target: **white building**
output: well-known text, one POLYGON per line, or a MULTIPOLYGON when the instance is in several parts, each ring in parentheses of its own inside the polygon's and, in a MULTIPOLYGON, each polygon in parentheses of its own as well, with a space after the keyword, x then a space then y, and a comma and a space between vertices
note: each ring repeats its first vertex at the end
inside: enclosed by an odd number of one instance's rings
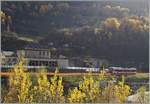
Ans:
POLYGON ((44 47, 40 45, 34 44, 32 45, 30 45, 26 46, 23 50, 19 50, 18 49, 17 54, 19 57, 22 56, 26 58, 41 58, 50 59, 51 57, 51 51, 49 47, 44 47))
POLYGON ((60 67, 62 68, 67 67, 69 66, 69 62, 67 58, 63 57, 59 58, 52 58, 51 53, 51 48, 44 46, 42 46, 38 44, 33 44, 26 46, 24 49, 20 50, 17 51, 17 55, 16 56, 18 57, 11 56, 11 54, 8 58, 6 55, 3 55, 5 60, 7 60, 7 63, 6 61, 3 63, 8 64, 8 60, 10 61, 9 63, 14 63, 10 65, 15 65, 13 64, 17 63, 17 59, 21 57, 23 57, 26 63, 26 65, 31 66, 40 66, 53 67, 51 68, 56 67, 60 67))

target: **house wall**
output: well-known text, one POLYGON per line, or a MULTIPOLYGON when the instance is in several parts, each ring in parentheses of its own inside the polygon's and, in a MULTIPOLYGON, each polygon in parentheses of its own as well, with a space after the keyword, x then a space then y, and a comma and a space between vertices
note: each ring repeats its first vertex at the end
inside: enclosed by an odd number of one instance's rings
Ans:
POLYGON ((51 58, 51 54, 50 50, 35 50, 37 49, 31 50, 32 49, 27 49, 25 50, 18 50, 17 53, 18 56, 23 56, 27 58, 51 58))
POLYGON ((58 59, 57 62, 58 62, 58 66, 61 68, 69 67, 69 60, 67 59, 58 59))

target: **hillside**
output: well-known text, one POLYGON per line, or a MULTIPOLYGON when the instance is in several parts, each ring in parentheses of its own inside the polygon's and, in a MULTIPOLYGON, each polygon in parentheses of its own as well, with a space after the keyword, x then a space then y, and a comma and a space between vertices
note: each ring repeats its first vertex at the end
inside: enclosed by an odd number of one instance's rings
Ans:
POLYGON ((132 66, 136 66, 146 70, 148 70, 148 64, 149 35, 148 10, 148 0, 138 2, 130 0, 132 1, 112 2, 107 1, 95 2, 33 2, 8 2, 3 1, 2 4, 2 50, 15 50, 23 47, 27 44, 33 42, 39 43, 45 45, 51 44, 52 46, 60 49, 63 54, 69 57, 79 56, 80 57, 85 56, 89 56, 97 58, 104 58, 108 60, 112 63, 117 65, 132 66), (17 33, 17 37, 7 36, 13 34, 13 33, 17 33), (19 43, 19 46, 15 45, 19 43))

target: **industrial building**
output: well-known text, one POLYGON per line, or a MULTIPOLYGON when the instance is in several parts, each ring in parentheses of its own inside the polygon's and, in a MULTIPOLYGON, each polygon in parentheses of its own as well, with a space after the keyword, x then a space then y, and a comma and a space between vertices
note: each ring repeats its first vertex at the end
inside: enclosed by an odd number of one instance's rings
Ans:
POLYGON ((52 47, 45 46, 38 44, 30 44, 28 45, 22 49, 15 52, 7 51, 3 51, 1 52, 2 60, 2 67, 4 68, 9 67, 9 68, 14 66, 18 61, 21 57, 23 57, 25 61, 25 66, 28 68, 37 68, 44 67, 49 69, 53 69, 57 67, 64 70, 64 69, 77 70, 83 70, 88 71, 89 69, 93 71, 98 71, 100 67, 100 66, 109 64, 108 63, 108 61, 103 59, 89 58, 77 57, 67 58, 64 56, 60 54, 59 56, 53 56, 56 55, 56 51, 54 52, 52 48, 52 47))
POLYGON ((19 51, 18 49, 16 53, 9 51, 2 51, 2 65, 12 65, 16 64, 18 60, 20 57, 24 57, 25 62, 26 66, 45 66, 51 68, 58 67, 62 68, 67 67, 69 66, 69 62, 68 59, 63 57, 59 58, 60 57, 56 58, 53 58, 51 54, 51 48, 37 44, 29 44, 31 45, 27 45, 24 49, 20 50, 19 51))

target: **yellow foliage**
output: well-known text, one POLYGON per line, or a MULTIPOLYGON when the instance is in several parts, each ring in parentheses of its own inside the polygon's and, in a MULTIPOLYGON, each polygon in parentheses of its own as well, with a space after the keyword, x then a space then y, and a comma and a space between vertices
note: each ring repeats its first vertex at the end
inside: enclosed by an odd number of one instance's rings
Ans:
POLYGON ((147 32, 149 27, 148 25, 148 22, 146 18, 147 17, 143 18, 143 21, 137 17, 126 17, 124 20, 124 21, 122 25, 125 25, 135 31, 137 32, 141 31, 140 32, 146 31, 144 32, 147 32))
POLYGON ((115 95, 118 101, 121 103, 125 102, 126 99, 129 95, 131 90, 129 86, 124 84, 124 76, 122 76, 122 81, 119 81, 117 85, 115 85, 115 95))
POLYGON ((137 101, 142 104, 148 104, 149 102, 149 93, 150 92, 146 93, 146 88, 144 86, 140 87, 137 91, 137 101))
POLYGON ((50 84, 48 80, 45 72, 44 71, 44 70, 45 69, 41 70, 40 75, 38 77, 37 82, 37 86, 36 84, 32 90, 33 100, 33 102, 40 103, 45 103, 49 102, 50 93, 49 88, 50 84))
POLYGON ((94 80, 93 76, 92 75, 90 71, 88 75, 88 76, 85 77, 84 75, 83 81, 80 81, 79 84, 79 90, 76 86, 73 90, 69 90, 69 94, 68 98, 69 102, 73 103, 75 102, 80 103, 78 102, 82 103, 80 102, 84 103, 82 102, 90 103, 99 102, 101 98, 100 99, 101 95, 100 97, 100 92, 102 92, 102 90, 100 88, 100 81, 104 79, 104 72, 102 71, 101 73, 100 71, 99 78, 98 80, 94 80))
POLYGON ((39 12, 45 14, 43 13, 47 13, 49 10, 49 6, 45 4, 46 5, 40 5, 39 12))
POLYGON ((114 17, 110 18, 107 18, 104 22, 104 26, 107 28, 119 30, 120 28, 120 23, 118 19, 116 18, 112 18, 114 17))
POLYGON ((73 103, 74 102, 80 103, 82 102, 91 103, 89 102, 94 103, 98 102, 96 103, 102 102, 103 98, 102 95, 103 97, 102 93, 103 91, 100 86, 100 81, 104 80, 105 78, 104 76, 105 72, 103 71, 101 71, 97 80, 93 79, 95 78, 93 77, 91 72, 88 73, 88 76, 84 76, 83 80, 79 82, 79 90, 76 86, 73 90, 69 90, 69 94, 68 98, 69 102, 73 103))
POLYGON ((69 103, 83 103, 86 96, 86 94, 77 89, 79 88, 75 87, 73 90, 69 90, 68 99, 69 103))
POLYGON ((57 74, 58 72, 56 69, 54 76, 52 77, 50 83, 48 80, 46 73, 44 71, 40 72, 40 76, 38 76, 38 80, 37 83, 39 83, 35 86, 34 87, 33 91, 32 89, 33 98, 33 102, 42 103, 55 103, 64 102, 63 92, 62 77, 58 78, 57 74))
POLYGON ((113 103, 113 102, 118 103, 124 103, 129 95, 131 90, 129 86, 124 83, 124 77, 122 77, 122 80, 117 83, 113 80, 108 80, 110 81, 105 80, 105 74, 104 70, 101 71, 99 75, 98 79, 94 79, 91 72, 88 73, 88 76, 84 76, 82 81, 79 82, 79 86, 69 90, 68 95, 64 96, 64 88, 62 82, 62 77, 61 77, 57 75, 58 71, 56 68, 55 75, 51 77, 50 81, 49 81, 45 70, 41 70, 37 78, 37 80, 35 84, 32 83, 30 77, 26 72, 25 74, 25 70, 23 66, 24 62, 22 59, 14 68, 12 71, 12 74, 9 78, 9 91, 6 97, 5 98, 5 102, 16 103, 16 102, 21 103, 32 103, 30 102, 37 103, 65 103, 66 101, 70 103, 98 103, 102 102, 113 103))
POLYGON ((96 102, 97 98, 98 100, 99 91, 100 93, 99 86, 99 81, 94 81, 94 79, 91 74, 90 72, 89 75, 89 76, 83 78, 83 81, 79 82, 79 89, 86 94, 85 102, 96 102))
POLYGON ((114 80, 113 80, 108 81, 108 83, 106 87, 103 92, 103 98, 104 102, 111 103, 109 102, 114 103, 123 103, 127 100, 126 99, 129 95, 131 90, 129 86, 124 84, 124 78, 122 75, 122 80, 117 83, 116 84, 114 80))
POLYGON ((99 81, 103 80, 104 78, 105 80, 105 71, 103 69, 101 72, 100 70, 99 77, 99 81))
POLYGON ((14 69, 12 71, 12 75, 10 75, 9 80, 9 91, 5 98, 5 102, 12 102, 10 103, 15 102, 23 103, 27 102, 27 103, 32 101, 32 95, 31 97, 29 93, 30 89, 30 88, 32 84, 32 83, 28 74, 24 72, 23 64, 24 64, 23 60, 22 60, 16 65, 15 65, 14 69))
POLYGON ((114 88, 115 90, 115 85, 113 81, 108 81, 107 85, 102 92, 102 98, 103 102, 107 102, 108 103, 113 102, 113 104, 116 100, 115 97, 114 93, 115 94, 114 90, 115 92, 114 88))
POLYGON ((2 23, 3 22, 5 22, 6 16, 6 14, 2 11, 0 11, 0 15, 2 23))
POLYGON ((51 102, 53 103, 57 103, 64 102, 63 89, 62 81, 62 77, 59 77, 57 76, 58 70, 57 68, 54 75, 51 79, 50 89, 51 95, 51 102))

